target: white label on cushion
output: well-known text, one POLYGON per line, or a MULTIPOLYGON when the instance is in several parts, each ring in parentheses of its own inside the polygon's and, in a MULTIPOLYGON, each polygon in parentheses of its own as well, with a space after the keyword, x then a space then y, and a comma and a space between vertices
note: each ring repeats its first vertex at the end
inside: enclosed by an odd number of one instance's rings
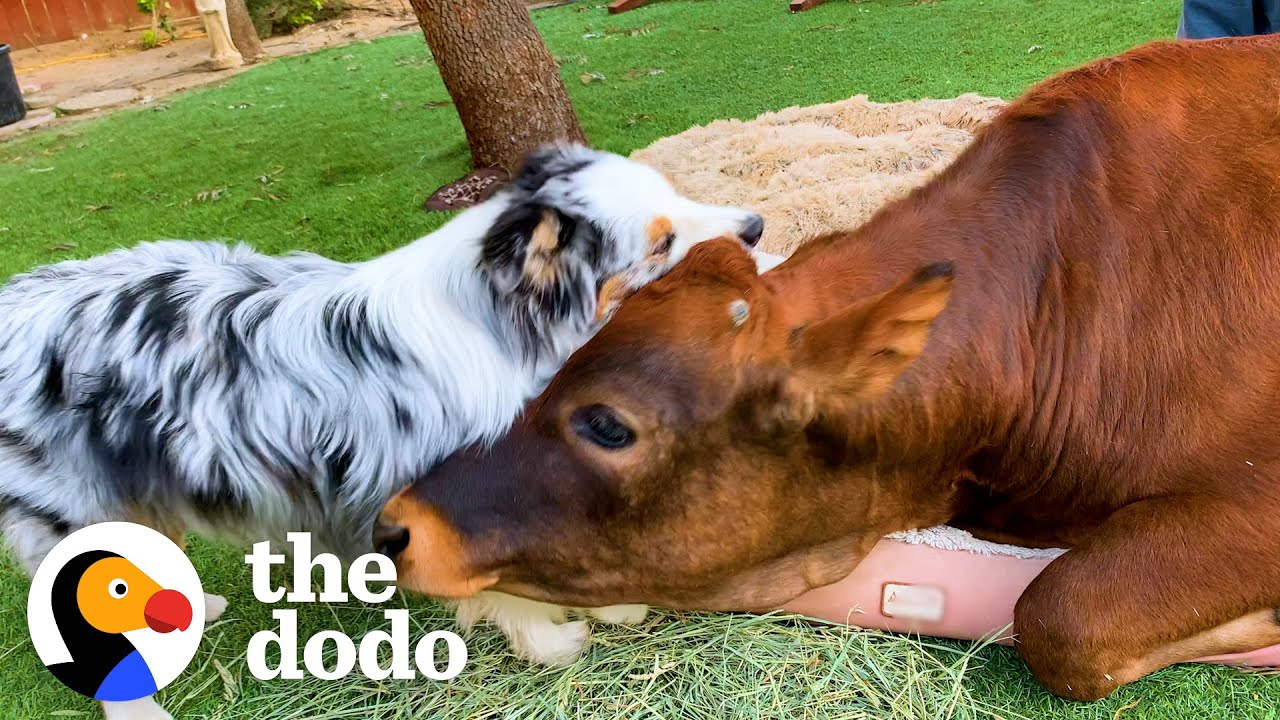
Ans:
POLYGON ((883 586, 881 612, 884 616, 889 617, 932 622, 936 622, 942 619, 945 606, 945 593, 943 589, 935 586, 887 583, 883 586))

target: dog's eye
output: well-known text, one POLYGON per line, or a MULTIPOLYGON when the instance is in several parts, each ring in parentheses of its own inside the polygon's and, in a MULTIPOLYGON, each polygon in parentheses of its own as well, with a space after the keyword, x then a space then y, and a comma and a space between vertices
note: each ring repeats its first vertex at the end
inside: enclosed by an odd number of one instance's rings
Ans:
POLYGON ((128 584, 122 579, 115 579, 110 582, 108 588, 110 596, 116 599, 121 599, 128 593, 128 584))
POLYGON ((584 439, 606 449, 614 450, 624 448, 634 443, 635 436, 632 430, 622 423, 610 409, 602 405, 593 405, 576 410, 571 417, 570 424, 575 433, 584 439))
POLYGON ((653 247, 652 254, 663 255, 669 253, 671 249, 676 237, 674 232, 667 232, 653 247))

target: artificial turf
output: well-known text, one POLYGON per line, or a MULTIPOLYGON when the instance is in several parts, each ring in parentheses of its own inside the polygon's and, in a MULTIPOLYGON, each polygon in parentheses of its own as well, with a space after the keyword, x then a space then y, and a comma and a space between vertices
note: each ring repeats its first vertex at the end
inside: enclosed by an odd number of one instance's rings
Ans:
MULTIPOLYGON (((459 124, 419 35, 408 34, 276 61, 210 88, 0 145, 0 277, 41 264, 158 238, 242 240, 270 252, 302 248, 354 261, 395 247, 437 227, 446 217, 419 210, 426 193, 468 171, 468 154, 459 124)), ((1280 680, 1193 665, 1166 670, 1099 703, 1073 704, 1044 694, 1008 649, 928 642, 811 625, 786 619, 664 613, 634 629, 598 629, 586 659, 565 670, 533 669, 507 655, 495 631, 483 629, 470 638, 472 656, 464 673, 453 682, 344 680, 259 683, 246 670, 243 653, 253 632, 274 627, 269 608, 252 600, 242 549, 196 540, 191 552, 207 589, 232 599, 227 616, 207 631, 202 654, 162 699, 180 717, 269 720, 312 718, 970 718, 1280 718, 1280 680)), ((558 62, 592 144, 621 153, 710 120, 841 99, 861 92, 883 101, 977 93, 1010 97, 1055 71, 1174 32, 1177 0, 1089 3, 1076 0, 832 0, 817 10, 790 16, 783 0, 659 0, 644 9, 610 18, 600 2, 581 2, 535 13, 535 19, 558 62)), ((0 560, 0 719, 93 716, 98 710, 63 688, 41 667, 26 635, 26 580, 9 560, 0 560)), ((303 636, 339 627, 355 638, 383 626, 381 608, 350 604, 301 607, 303 636)), ((415 636, 450 623, 448 614, 421 600, 399 600, 414 607, 415 636)))

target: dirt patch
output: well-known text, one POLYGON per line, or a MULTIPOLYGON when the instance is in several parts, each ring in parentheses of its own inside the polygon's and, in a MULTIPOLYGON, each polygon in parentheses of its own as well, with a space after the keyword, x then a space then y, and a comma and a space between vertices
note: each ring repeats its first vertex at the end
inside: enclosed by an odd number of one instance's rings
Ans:
MULTIPOLYGON (((12 58, 25 96, 36 96, 53 107, 84 94, 109 90, 134 89, 139 103, 150 103, 186 89, 223 81, 253 66, 217 71, 208 68, 210 45, 197 18, 182 20, 178 27, 179 40, 153 49, 141 50, 142 22, 137 28, 114 30, 86 37, 12 52, 12 58)), ((362 0, 348 3, 350 9, 342 17, 304 27, 293 34, 273 37, 263 41, 264 51, 273 58, 300 54, 402 32, 418 32, 418 25, 407 0, 362 0)), ((58 118, 52 125, 59 125, 100 114, 106 110, 58 118)), ((0 137, 13 136, 22 131, 12 126, 0 129, 0 137)))

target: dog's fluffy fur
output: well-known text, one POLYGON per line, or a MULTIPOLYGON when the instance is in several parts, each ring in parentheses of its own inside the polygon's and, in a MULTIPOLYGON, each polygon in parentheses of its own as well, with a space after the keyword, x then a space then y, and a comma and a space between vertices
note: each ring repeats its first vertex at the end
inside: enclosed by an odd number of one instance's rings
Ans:
POLYGON ((366 551, 376 513, 395 490, 462 445, 495 437, 598 325, 597 296, 609 278, 645 269, 641 282, 679 258, 693 243, 738 231, 755 217, 746 211, 698 204, 679 196, 656 171, 623 158, 574 146, 551 146, 531 155, 510 189, 459 216, 434 234, 368 262, 348 264, 305 253, 271 258, 246 248, 203 242, 155 242, 81 261, 62 262, 15 277, 0 290, 0 528, 24 566, 32 572, 49 549, 71 530, 96 522, 133 519, 178 536, 187 531, 244 539, 281 539, 286 531, 311 531, 318 545, 347 556, 366 551))

